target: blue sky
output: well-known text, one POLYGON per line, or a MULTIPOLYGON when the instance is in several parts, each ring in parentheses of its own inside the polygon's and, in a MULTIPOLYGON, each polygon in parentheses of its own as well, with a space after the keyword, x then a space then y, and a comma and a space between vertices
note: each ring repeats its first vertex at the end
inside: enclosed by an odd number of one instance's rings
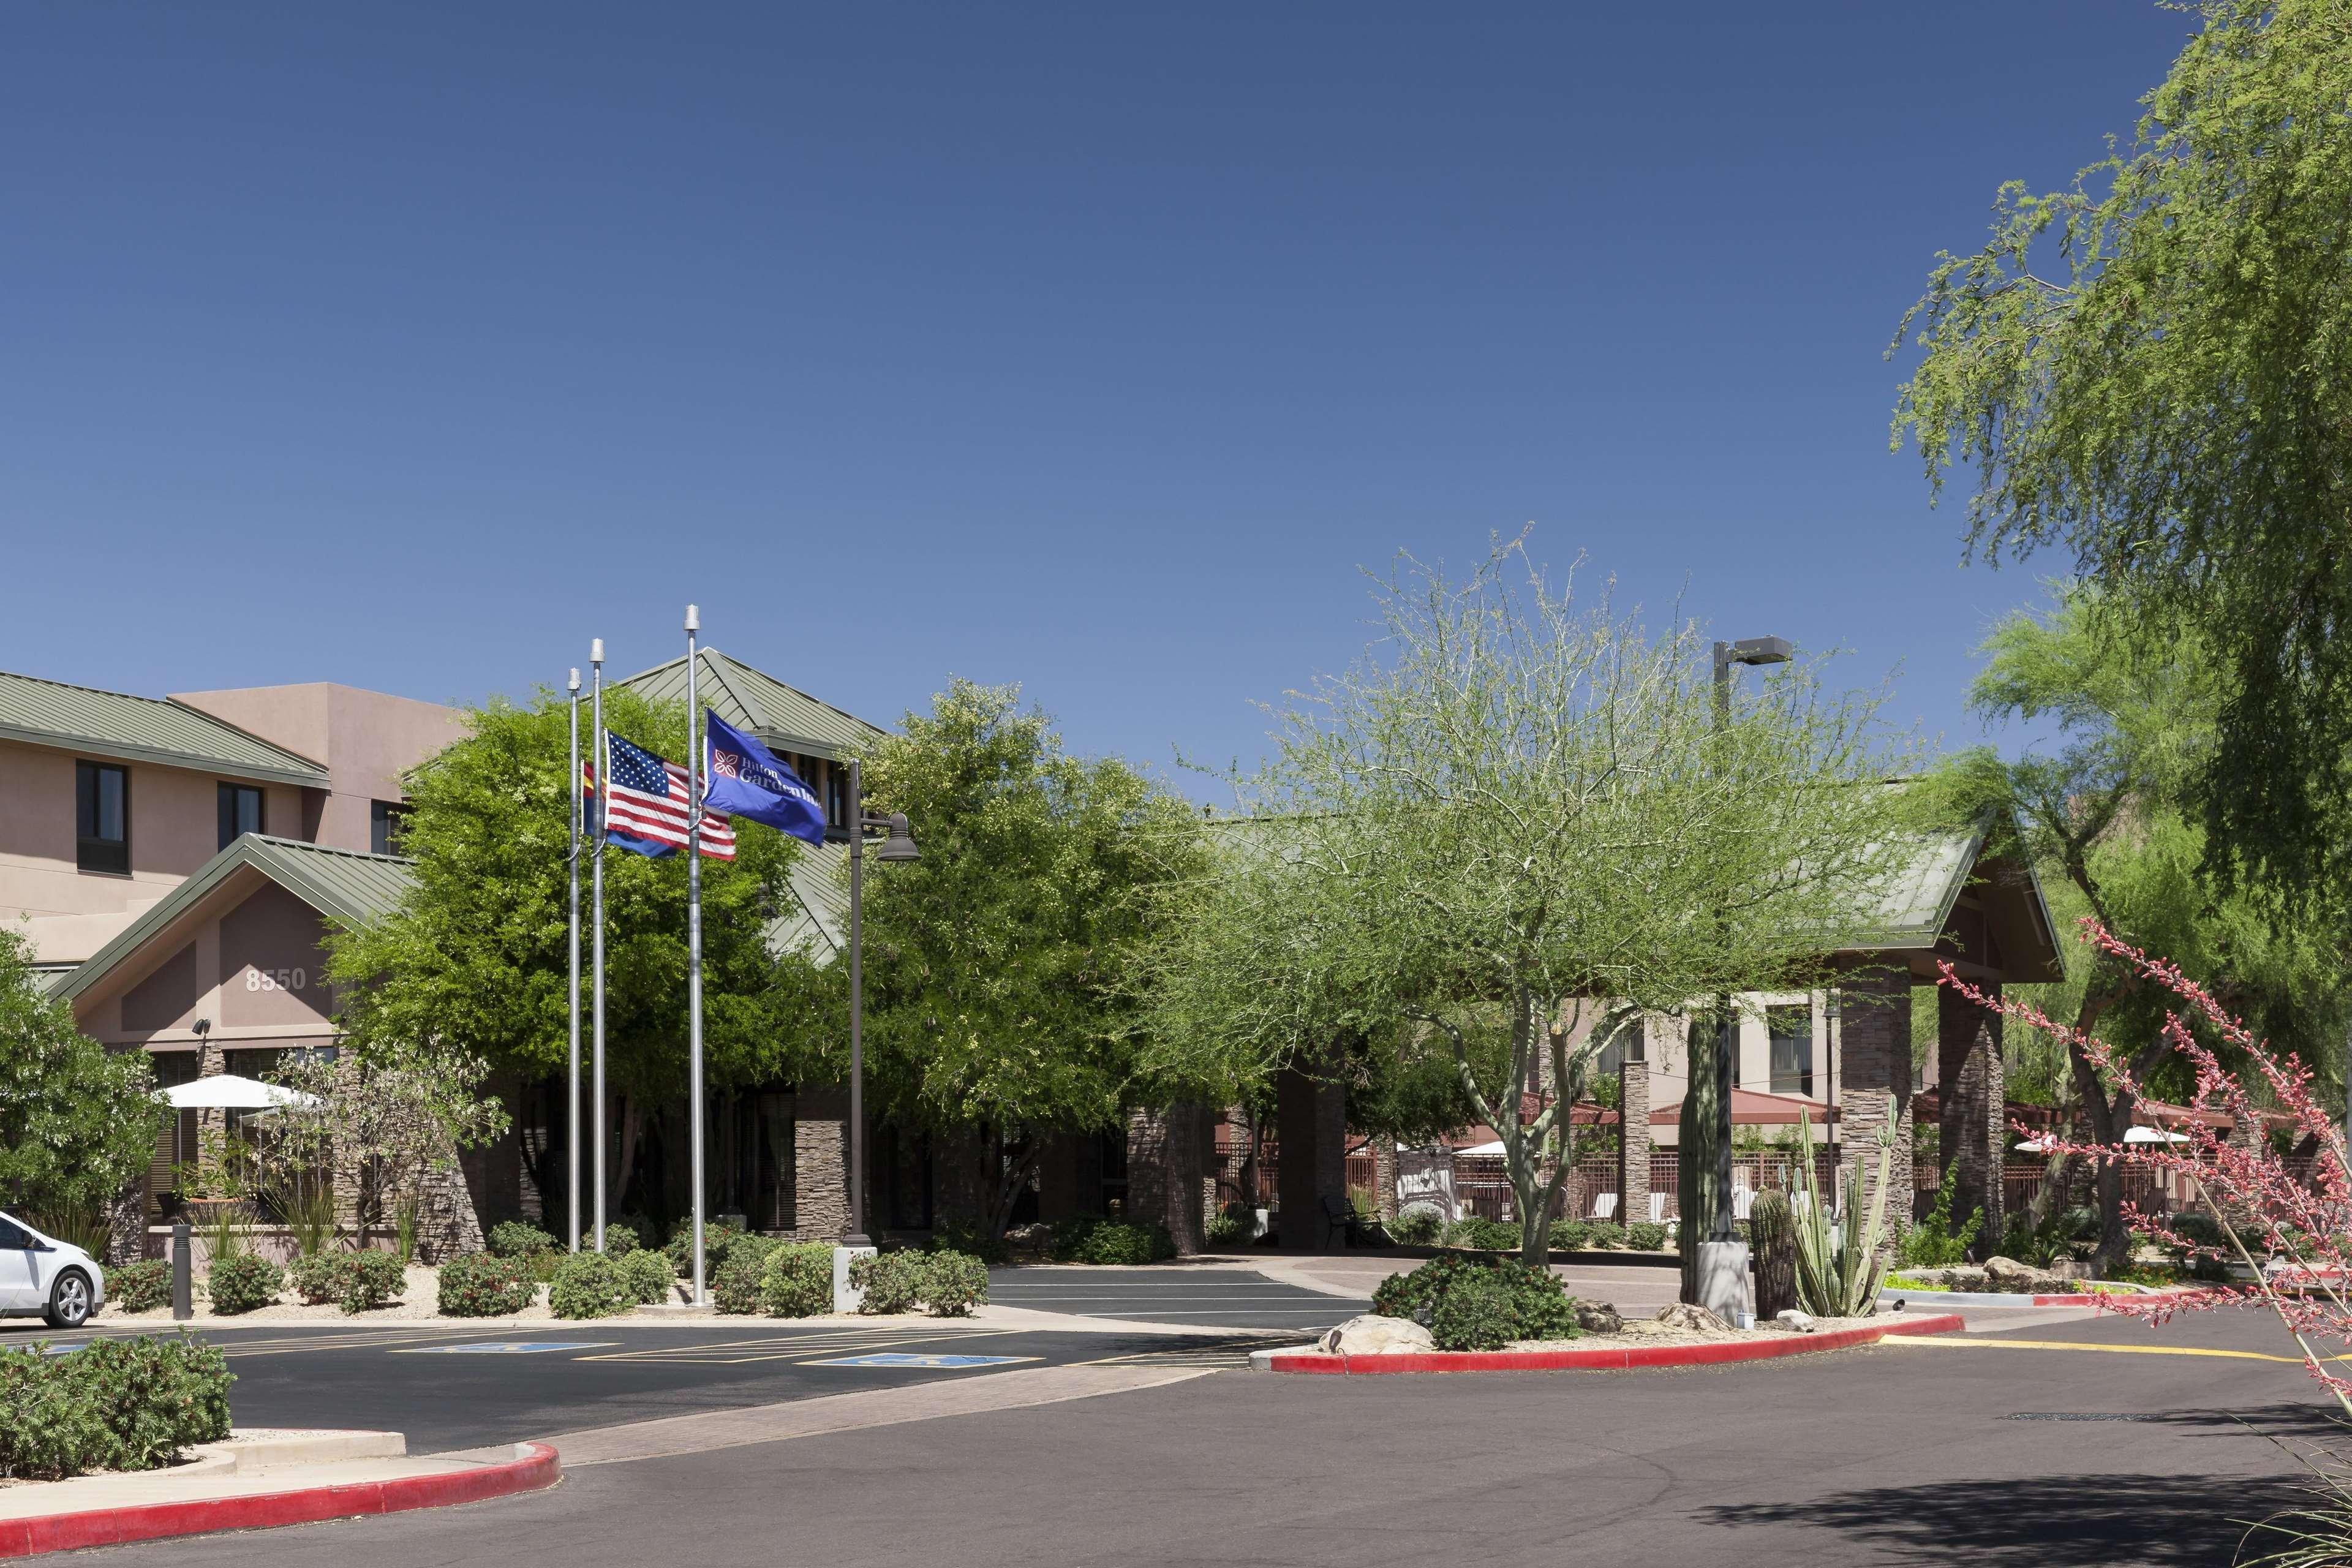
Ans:
POLYGON ((1078 747, 1157 761, 1253 755, 1265 726, 1251 704, 1350 658, 1367 637, 1363 578, 1402 548, 1462 566, 1530 521, 1540 557, 1619 578, 1618 601, 1847 649, 1854 685, 1901 671, 1889 715, 1956 742, 1974 738, 1958 701, 1985 623, 2035 594, 2040 571, 1960 566, 1958 496, 1932 512, 1916 459, 1885 451, 1895 372, 1879 355, 1939 247, 1974 244, 2000 180, 2062 183, 2161 75, 2189 19, 2137 0, 1676 6, 16 6, 0 20, 0 668, 141 692, 323 679, 444 700, 556 681, 600 634, 622 673, 674 655, 688 598, 717 645, 850 710, 887 721, 955 675, 1024 684, 1078 747))

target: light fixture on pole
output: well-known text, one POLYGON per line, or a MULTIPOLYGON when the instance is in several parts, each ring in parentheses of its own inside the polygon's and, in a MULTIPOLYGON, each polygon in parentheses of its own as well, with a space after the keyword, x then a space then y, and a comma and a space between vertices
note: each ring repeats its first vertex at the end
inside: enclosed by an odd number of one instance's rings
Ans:
POLYGON ((568 672, 570 737, 566 792, 570 803, 568 869, 569 952, 566 1151, 568 1184, 567 1247, 577 1252, 580 1234, 581 1125, 580 912, 580 857, 583 836, 583 801, 579 729, 581 679, 576 666, 568 672))
POLYGON ((919 860, 919 852, 904 815, 875 816, 864 812, 860 763, 855 759, 849 762, 850 862, 850 1012, 852 1053, 849 1113, 851 1226, 844 1247, 859 1249, 872 1245, 866 1233, 862 1067, 862 889, 865 836, 870 830, 886 835, 876 852, 877 859, 896 864, 919 860))
MULTIPOLYGON (((1737 1077, 1738 1037, 1730 996, 1718 997, 1716 1073, 1718 1102, 1716 1108, 1717 1194, 1707 1239, 1718 1243, 1733 1242, 1736 1235, 1732 1194, 1733 1152, 1733 1096, 1737 1077)), ((1793 648, 1786 638, 1769 637, 1727 643, 1717 640, 1713 647, 1714 717, 1718 734, 1729 727, 1733 672, 1736 665, 1762 666, 1788 662, 1793 648)))

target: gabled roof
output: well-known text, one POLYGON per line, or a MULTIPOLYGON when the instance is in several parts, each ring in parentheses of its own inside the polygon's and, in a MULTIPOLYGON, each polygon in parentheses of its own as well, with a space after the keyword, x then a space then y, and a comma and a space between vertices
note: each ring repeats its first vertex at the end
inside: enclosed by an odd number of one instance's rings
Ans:
POLYGON ((829 840, 819 845, 800 845, 789 874, 790 890, 798 906, 771 921, 766 931, 769 949, 777 954, 799 949, 818 963, 828 963, 842 951, 845 942, 848 911, 845 877, 848 845, 829 840))
POLYGON ((243 779, 318 788, 329 787, 330 776, 325 766, 183 703, 83 688, 0 671, 0 738, 63 749, 112 760, 188 767, 243 779))
MULTIPOLYGON (((708 647, 698 651, 697 698, 723 721, 747 731, 770 747, 828 758, 844 757, 882 732, 879 729, 708 647)), ((616 682, 654 700, 684 704, 687 695, 686 658, 681 657, 616 682)))
POLYGON ((362 926, 393 910, 413 885, 407 859, 332 848, 294 840, 247 833, 221 851, 80 965, 63 975, 52 986, 53 994, 68 1001, 82 994, 241 871, 250 868, 288 889, 329 919, 352 927, 362 926))

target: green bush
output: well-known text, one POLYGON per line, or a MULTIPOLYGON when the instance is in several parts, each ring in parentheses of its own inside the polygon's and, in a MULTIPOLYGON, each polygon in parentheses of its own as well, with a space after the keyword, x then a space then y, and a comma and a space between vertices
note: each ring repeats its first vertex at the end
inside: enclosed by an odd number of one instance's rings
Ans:
POLYGON ((1435 1243, 1444 1226, 1441 1215, 1434 1208, 1414 1207, 1407 1209, 1387 1226, 1391 1237, 1401 1245, 1424 1246, 1435 1243))
POLYGON ((881 1252, 852 1259, 848 1281, 863 1292, 858 1310, 865 1315, 889 1315, 911 1311, 921 1301, 926 1282, 925 1254, 901 1250, 881 1252))
POLYGON ((572 1320, 600 1318, 627 1312, 635 1303, 635 1295, 623 1276, 619 1260, 611 1255, 584 1251, 564 1255, 555 1268, 550 1294, 550 1308, 555 1318, 572 1320))
POLYGON ((670 1299, 672 1288, 677 1278, 665 1251, 644 1249, 625 1253, 618 1258, 617 1265, 624 1286, 635 1304, 653 1304, 670 1299))
POLYGON ((554 1251, 559 1245, 555 1237, 541 1227, 521 1220, 510 1220, 493 1225, 486 1238, 486 1250, 491 1256, 503 1258, 523 1258, 537 1253, 554 1251))
POLYGON ((1591 1226, 1588 1222, 1577 1220, 1562 1220, 1555 1222, 1549 1232, 1549 1247, 1554 1250, 1575 1251, 1584 1249, 1590 1244, 1591 1226))
POLYGON ((1408 1319, 1429 1328, 1441 1349, 1495 1348, 1485 1342, 1499 1331, 1498 1344, 1517 1340, 1554 1340, 1578 1337, 1575 1304, 1559 1279, 1547 1269, 1531 1268, 1514 1258, 1482 1259, 1441 1257, 1412 1271, 1391 1276, 1374 1291, 1373 1310, 1376 1314, 1408 1319), (1466 1288, 1472 1294, 1458 1309, 1448 1310, 1449 1300, 1466 1288))
POLYGON ((49 1356, 33 1349, 0 1349, 0 1475, 18 1479, 53 1479, 100 1468, 145 1470, 171 1461, 183 1446, 226 1438, 231 1422, 226 1391, 233 1380, 219 1349, 184 1336, 141 1337, 94 1341, 71 1355, 49 1356))
POLYGON ((831 1312, 833 1305, 833 1246, 824 1243, 792 1243, 780 1245, 767 1260, 760 1292, 761 1308, 771 1316, 804 1317, 831 1312))
POLYGON ((298 1258, 289 1266, 288 1272, 291 1288, 306 1305, 320 1305, 337 1300, 340 1293, 335 1255, 321 1252, 298 1258))
MULTIPOLYGON (((749 1233, 730 1219, 706 1223, 704 1238, 706 1279, 714 1279, 732 1249, 749 1233)), ((665 1249, 676 1278, 682 1279, 690 1275, 692 1261, 692 1222, 690 1217, 676 1229, 665 1249)))
POLYGON ((441 1264, 436 1274, 436 1308, 443 1315, 472 1318, 507 1316, 518 1313, 531 1304, 537 1291, 523 1258, 476 1252, 453 1258, 441 1264))
POLYGON ((921 1295, 932 1317, 967 1317, 975 1306, 987 1302, 989 1291, 988 1266, 982 1258, 958 1251, 942 1249, 926 1258, 926 1282, 921 1295))
POLYGON ((356 1251, 316 1253, 295 1259, 289 1271, 293 1288, 306 1304, 337 1303, 349 1314, 383 1307, 399 1299, 405 1286, 404 1269, 394 1253, 364 1247, 356 1251))
POLYGON ((966 1220, 943 1218, 934 1228, 926 1249, 936 1253, 956 1253, 981 1258, 985 1264, 1002 1264, 1009 1261, 1013 1248, 1007 1241, 966 1220))
POLYGON ((1612 1221, 1596 1221, 1588 1227, 1587 1247, 1599 1249, 1615 1249, 1623 1247, 1626 1241, 1626 1233, 1623 1226, 1612 1221))
POLYGON ((224 1315, 237 1315, 273 1304, 285 1285, 284 1270, 268 1259, 248 1253, 215 1260, 208 1269, 208 1293, 214 1312, 224 1315))
POLYGON ((1058 1262, 1114 1266, 1142 1265, 1174 1258, 1176 1251, 1173 1240, 1164 1226, 1123 1224, 1097 1216, 1070 1216, 1053 1224, 1050 1256, 1058 1262))
POLYGON ((1964 1263, 1983 1225, 1983 1209, 1975 1210, 1964 1225, 1955 1229, 1951 1221, 1952 1205, 1958 1188, 1957 1158, 1947 1165, 1928 1215, 1905 1231, 1898 1244, 1896 1262, 1904 1266, 1918 1268, 1946 1268, 1964 1263))
POLYGON ((1517 1226, 1473 1215, 1455 1221, 1444 1227, 1444 1243, 1448 1246, 1483 1250, 1517 1250, 1521 1242, 1521 1232, 1517 1226))
POLYGON ((713 1270, 711 1292, 716 1310, 723 1314, 748 1315, 761 1310, 761 1288, 768 1261, 780 1244, 775 1238, 748 1233, 731 1242, 725 1262, 713 1270))
MULTIPOLYGON (((608 1220, 605 1228, 605 1255, 614 1257, 640 1249, 643 1246, 643 1238, 628 1220, 608 1220)), ((595 1250, 594 1234, 593 1228, 583 1233, 580 1240, 580 1250, 583 1252, 595 1250)))
POLYGON ((1637 1221, 1625 1227, 1627 1245, 1636 1250, 1656 1251, 1666 1247, 1668 1232, 1665 1224, 1647 1221, 1637 1221))
POLYGON ((161 1309, 170 1304, 172 1285, 171 1265, 162 1259, 140 1259, 109 1271, 105 1283, 110 1298, 121 1311, 136 1312, 161 1309))

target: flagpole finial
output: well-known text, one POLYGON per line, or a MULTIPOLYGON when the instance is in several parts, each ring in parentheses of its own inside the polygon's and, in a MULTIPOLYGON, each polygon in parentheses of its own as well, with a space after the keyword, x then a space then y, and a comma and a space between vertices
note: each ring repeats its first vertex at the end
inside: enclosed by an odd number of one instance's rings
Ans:
POLYGON ((577 667, 570 668, 567 688, 568 691, 575 694, 580 690, 582 683, 579 670, 577 667))
POLYGON ((594 665, 601 665, 604 660, 604 651, 603 640, 599 637, 592 639, 591 662, 594 665))
POLYGON ((684 629, 688 632, 695 632, 699 630, 698 606, 690 603, 686 609, 684 629))

